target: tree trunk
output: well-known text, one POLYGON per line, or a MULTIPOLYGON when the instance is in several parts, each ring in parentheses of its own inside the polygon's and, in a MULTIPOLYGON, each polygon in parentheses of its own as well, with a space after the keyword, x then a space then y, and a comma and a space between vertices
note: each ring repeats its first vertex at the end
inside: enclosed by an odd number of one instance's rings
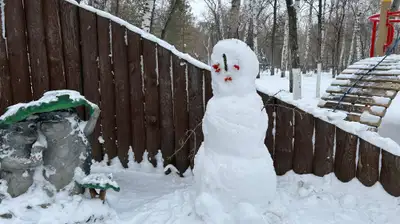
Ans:
POLYGON ((288 61, 288 51, 289 31, 289 27, 288 20, 286 17, 284 27, 284 40, 282 49, 281 64, 281 77, 285 77, 285 73, 287 69, 288 61))
POLYGON ((350 47, 349 54, 348 53, 349 57, 347 62, 347 66, 351 64, 352 64, 353 60, 354 50, 354 44, 356 40, 355 41, 356 37, 356 23, 355 21, 354 26, 352 36, 350 47))
POLYGON ((234 38, 239 39, 239 23, 240 5, 241 1, 239 0, 231 0, 231 7, 230 11, 229 16, 230 23, 228 27, 228 37, 230 38, 234 38))
POLYGON ((270 70, 271 76, 275 75, 274 55, 275 45, 275 40, 276 34, 275 36, 276 31, 277 13, 277 0, 274 0, 273 11, 273 24, 271 38, 271 72, 270 70))
POLYGON ((308 57, 310 49, 310 43, 312 24, 312 18, 313 4, 313 0, 311 0, 309 4, 310 4, 309 10, 308 21, 306 27, 306 43, 304 59, 303 73, 306 73, 309 68, 309 64, 308 57))
POLYGON ((116 15, 114 16, 119 16, 119 0, 114 0, 113 2, 115 3, 113 4, 111 14, 116 15))
POLYGON ((332 77, 335 78, 339 73, 339 56, 340 44, 343 31, 343 23, 345 15, 345 13, 346 1, 342 2, 341 8, 339 11, 340 2, 337 0, 336 5, 336 15, 335 34, 336 32, 335 40, 334 55, 333 68, 333 72, 334 70, 332 77))
POLYGON ((149 32, 149 34, 152 30, 152 22, 154 13, 155 1, 156 0, 146 0, 146 1, 142 18, 142 23, 141 27, 145 32, 149 32))
MULTIPOLYGON (((323 10, 322 3, 323 5, 323 0, 319 0, 318 5, 318 13, 317 18, 318 22, 317 41, 317 64, 322 64, 322 26, 323 10)), ((321 68, 322 70, 322 65, 321 68)))
POLYGON ((360 12, 356 14, 356 22, 355 20, 356 25, 354 29, 355 29, 356 37, 356 44, 355 42, 356 50, 356 56, 355 61, 359 61, 362 57, 361 39, 360 34, 360 22, 361 12, 360 12))
MULTIPOLYGON (((291 58, 291 68, 294 69, 299 69, 300 67, 300 60, 298 52, 297 23, 297 15, 295 7, 295 4, 293 4, 293 0, 286 0, 287 9, 288 13, 289 29, 289 42, 291 58)), ((289 91, 293 93, 293 82, 291 82, 289 87, 289 91)))
MULTIPOLYGON (((322 40, 321 53, 321 62, 323 67, 322 68, 326 67, 324 64, 325 54, 326 42, 325 37, 327 32, 326 21, 325 15, 326 13, 326 0, 324 0, 323 6, 322 19, 322 23, 321 21, 322 26, 321 29, 322 35, 321 42, 322 40)), ((329 19, 328 17, 329 22, 331 21, 331 17, 333 9, 331 8, 329 15, 329 19)))
POLYGON ((161 36, 160 34, 161 39, 165 39, 166 33, 170 24, 173 15, 177 9, 179 4, 182 4, 181 0, 173 0, 170 5, 169 8, 168 12, 168 16, 165 23, 163 29, 162 27, 161 36))
POLYGON ((225 35, 224 28, 224 24, 223 19, 224 19, 222 7, 222 3, 221 0, 217 0, 218 2, 218 7, 217 9, 218 13, 216 13, 220 16, 218 16, 220 29, 221 35, 221 39, 224 39, 225 35))
POLYGON ((347 27, 348 26, 347 23, 345 23, 344 28, 342 40, 343 40, 342 42, 340 54, 339 63, 340 70, 342 70, 345 66, 345 56, 344 56, 346 49, 346 40, 345 35, 347 27))
POLYGON ((246 41, 247 45, 254 51, 255 51, 255 43, 254 41, 255 37, 254 33, 255 34, 255 18, 254 10, 255 6, 253 0, 249 0, 248 2, 249 6, 250 18, 248 26, 247 36, 246 41))

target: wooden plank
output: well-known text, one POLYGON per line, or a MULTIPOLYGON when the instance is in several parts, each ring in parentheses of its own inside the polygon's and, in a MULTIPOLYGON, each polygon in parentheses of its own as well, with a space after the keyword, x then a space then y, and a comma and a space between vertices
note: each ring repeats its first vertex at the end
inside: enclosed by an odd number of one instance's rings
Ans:
POLYGON ((360 80, 360 77, 362 81, 379 82, 385 82, 400 83, 400 78, 397 76, 383 76, 367 75, 362 77, 362 75, 355 75, 341 74, 336 77, 337 80, 360 80))
POLYGON ((50 87, 50 83, 48 71, 47 57, 45 39, 44 29, 43 22, 43 0, 32 1, 30 0, 25 0, 24 3, 26 15, 27 23, 27 28, 28 40, 30 63, 31 73, 31 77, 33 93, 33 99, 39 99, 50 87))
POLYGON ((185 141, 187 137, 188 123, 187 98, 185 70, 186 70, 186 62, 184 62, 176 56, 174 55, 172 56, 173 70, 173 83, 174 115, 175 137, 175 152, 176 166, 182 175, 186 171, 189 166, 189 144, 185 141))
POLYGON ((313 141, 314 129, 314 118, 312 115, 298 109, 296 109, 294 113, 295 117, 295 125, 294 144, 293 167, 293 171, 298 174, 305 174, 312 173, 313 167, 313 157, 314 145, 313 141))
POLYGON ((390 194, 393 196, 398 197, 400 196, 400 157, 392 154, 392 153, 382 150, 381 170, 380 175, 380 182, 385 190, 390 194))
POLYGON ((321 97, 322 100, 329 101, 334 101, 339 102, 339 101, 347 103, 356 104, 361 104, 365 105, 376 106, 389 107, 391 100, 383 101, 379 101, 379 98, 371 97, 356 96, 346 95, 344 98, 343 95, 338 95, 334 94, 336 95, 326 95, 321 97))
POLYGON ((357 141, 357 136, 346 132, 340 128, 336 128, 336 148, 334 166, 334 171, 336 176, 340 181, 344 182, 348 182, 353 179, 356 175, 356 163, 357 141))
POLYGON ((130 92, 128 67, 127 54, 127 47, 125 43, 125 27, 112 21, 111 20, 112 34, 112 52, 114 67, 115 92, 116 114, 117 137, 118 145, 118 156, 123 166, 127 168, 128 158, 128 153, 131 142, 128 136, 132 136, 130 119, 131 121, 130 110, 130 100, 129 96, 130 92))
POLYGON ((204 78, 204 87, 205 101, 204 105, 205 105, 204 109, 206 109, 207 102, 210 100, 213 94, 212 93, 212 89, 211 80, 212 80, 211 76, 211 72, 207 70, 203 70, 204 78))
POLYGON ((318 176, 323 176, 332 172, 333 172, 334 156, 334 150, 335 130, 335 126, 318 118, 315 118, 315 146, 313 164, 313 173, 318 176))
POLYGON ((266 111, 268 116, 268 128, 266 133, 266 137, 264 142, 268 149, 270 154, 273 159, 275 145, 274 144, 275 137, 273 133, 274 128, 275 114, 275 109, 276 99, 275 97, 271 97, 261 92, 257 92, 262 98, 264 105, 266 111))
MULTIPOLYGON (((78 7, 70 3, 63 0, 59 0, 60 14, 60 20, 62 32, 62 39, 63 47, 66 84, 68 89, 75 90, 79 92, 83 93, 83 86, 81 72, 81 60, 80 37, 80 29, 78 13, 78 7)), ((78 113, 82 119, 84 116, 84 107, 78 108, 78 113)))
POLYGON ((369 187, 374 185, 379 179, 379 170, 380 148, 373 145, 366 141, 362 139, 360 139, 359 150, 357 167, 357 171, 356 175, 359 181, 364 185, 369 187))
MULTIPOLYGON (((82 64, 83 86, 83 93, 86 98, 90 101, 100 106, 99 79, 97 60, 98 54, 97 33, 96 18, 96 14, 88 11, 82 8, 79 9, 80 25, 80 33, 82 56, 82 64)), ((94 132, 90 138, 91 143, 92 147, 92 157, 97 161, 101 161, 103 157, 100 142, 99 144, 98 137, 101 135, 100 130, 100 123, 102 122, 97 122, 94 132)), ((86 110, 86 119, 90 116, 89 112, 90 111, 86 110)), ((61 79, 57 86, 60 88, 62 84, 61 79)), ((60 67, 56 67, 58 68, 52 71, 57 71, 60 67)))
MULTIPOLYGON (((371 69, 376 65, 369 65, 371 66, 365 65, 353 64, 355 65, 351 65, 346 68, 348 69, 352 69, 367 70, 371 69)), ((393 66, 391 65, 380 65, 382 64, 378 65, 378 66, 373 69, 375 70, 388 70, 392 69, 393 66)))
MULTIPOLYGON (((390 90, 367 89, 357 88, 351 88, 351 89, 348 94, 349 95, 371 96, 375 96, 388 97, 392 99, 396 96, 396 91, 390 90)), ((329 93, 346 93, 349 88, 350 87, 341 87, 337 86, 333 87, 332 86, 328 88, 326 92, 329 93)))
POLYGON ((161 148, 164 161, 164 166, 174 163, 173 157, 175 146, 174 122, 173 117, 173 110, 172 87, 172 76, 170 68, 171 66, 171 52, 162 47, 158 46, 157 50, 158 52, 158 62, 159 82, 160 100, 159 98, 160 106, 160 134, 161 148))
POLYGON ((143 158, 143 154, 145 150, 146 144, 146 136, 144 120, 144 94, 142 90, 142 79, 141 56, 142 49, 141 42, 141 36, 127 29, 128 49, 129 76, 130 89, 129 87, 130 95, 130 110, 132 118, 131 121, 132 130, 131 134, 133 149, 135 157, 135 162, 141 162, 143 158))
POLYGON ((148 152, 149 160, 155 167, 157 164, 155 157, 158 152, 160 148, 160 131, 159 108, 159 99, 158 80, 156 68, 156 47, 155 43, 146 39, 142 39, 143 53, 143 60, 145 95, 145 122, 147 140, 146 143, 146 148, 148 152))
MULTIPOLYGON (((4 113, 6 108, 12 104, 13 100, 12 98, 11 81, 10 73, 8 63, 6 47, 5 39, 3 37, 3 29, 6 28, 2 26, 6 24, 0 23, 1 29, 0 33, 2 34, 0 37, 0 114, 4 113)), ((0 18, 3 18, 3 12, 4 11, 0 10, 0 18)))
POLYGON ((45 37, 47 49, 47 56, 50 81, 50 89, 65 89, 67 85, 66 84, 63 53, 60 21, 59 8, 59 0, 43 0, 43 17, 45 32, 45 37))
POLYGON ((379 122, 373 122, 361 121, 361 115, 359 114, 348 114, 346 118, 346 120, 351 121, 353 121, 361 123, 366 125, 371 126, 371 131, 376 131, 375 129, 380 126, 381 122, 382 119, 379 120, 379 122))
POLYGON ((368 72, 370 70, 354 69, 346 69, 342 71, 341 71, 340 75, 364 75, 364 77, 372 76, 381 77, 391 77, 399 75, 398 72, 390 69, 384 70, 375 70, 368 72))
POLYGON ((27 45, 25 33, 25 15, 22 4, 22 1, 10 0, 4 0, 5 8, 5 14, 6 34, 7 48, 9 64, 9 69, 11 80, 11 86, 15 88, 11 88, 13 97, 13 104, 23 102, 27 102, 32 100, 32 95, 30 81, 29 67, 27 53, 27 45))
POLYGON ((189 128, 191 136, 189 140, 190 158, 191 169, 194 167, 194 158, 202 142, 204 137, 202 131, 202 119, 204 114, 203 101, 203 75, 201 70, 193 65, 188 64, 188 88, 189 100, 188 104, 189 114, 189 128))
POLYGON ((60 19, 62 31, 62 39, 63 47, 66 82, 67 82, 67 88, 81 92, 82 92, 81 67, 80 42, 79 30, 78 7, 72 4, 62 0, 60 0, 60 19))
POLYGON ((323 102, 325 103, 321 104, 321 107, 328 108, 332 109, 335 108, 339 110, 343 110, 349 112, 360 113, 360 114, 364 112, 364 111, 368 111, 369 113, 373 115, 382 117, 384 116, 386 112, 386 108, 384 107, 378 106, 374 106, 370 107, 363 105, 355 105, 347 103, 343 103, 338 104, 338 102, 323 102))
POLYGON ((399 91, 400 89, 400 83, 383 82, 379 82, 361 81, 355 81, 341 82, 337 82, 336 80, 330 85, 334 86, 355 87, 366 88, 375 89, 394 90, 399 91))
MULTIPOLYGON (((356 62, 352 65, 370 65, 374 66, 374 65, 378 64, 379 61, 375 60, 362 60, 357 62, 356 62)), ((399 60, 388 60, 386 59, 380 63, 379 64, 379 65, 386 66, 392 66, 397 64, 398 62, 399 64, 399 60)))
POLYGON ((115 110, 115 90, 114 79, 112 71, 111 59, 110 54, 111 54, 110 35, 110 21, 103 17, 97 15, 98 46, 99 56, 99 75, 100 79, 101 99, 101 114, 102 134, 104 141, 103 145, 103 149, 104 153, 107 153, 109 159, 112 159, 117 156, 116 134, 115 131, 116 127, 115 110))
POLYGON ((283 101, 277 100, 276 113, 276 129, 275 142, 274 161, 274 165, 277 175, 283 175, 292 169, 293 162, 293 157, 294 153, 292 143, 293 145, 293 132, 294 128, 293 115, 293 106, 285 103, 283 101))

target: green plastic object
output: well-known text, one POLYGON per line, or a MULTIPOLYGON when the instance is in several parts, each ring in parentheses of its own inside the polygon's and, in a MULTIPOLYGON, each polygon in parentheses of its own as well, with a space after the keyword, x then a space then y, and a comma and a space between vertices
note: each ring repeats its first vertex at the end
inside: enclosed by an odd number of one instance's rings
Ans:
POLYGON ((89 188, 104 190, 112 189, 116 191, 117 192, 121 191, 119 187, 116 187, 107 183, 108 184, 103 185, 103 186, 99 184, 81 184, 77 183, 81 186, 85 188, 91 189, 89 188))
POLYGON ((34 114, 48 112, 65 109, 78 107, 83 105, 89 109, 91 116, 98 105, 92 103, 87 100, 76 91, 68 90, 61 91, 51 91, 46 94, 40 99, 36 101, 32 101, 28 103, 17 104, 7 108, 5 113, 0 117, 0 127, 9 125, 23 120, 34 114))

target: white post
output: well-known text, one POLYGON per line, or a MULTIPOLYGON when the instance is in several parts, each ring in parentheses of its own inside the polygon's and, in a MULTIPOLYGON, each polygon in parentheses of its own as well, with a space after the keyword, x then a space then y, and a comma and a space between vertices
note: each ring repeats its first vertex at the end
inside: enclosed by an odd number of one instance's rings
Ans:
POLYGON ((320 91, 321 79, 322 65, 323 64, 319 63, 317 65, 317 74, 316 89, 316 98, 319 98, 320 96, 320 91))
POLYGON ((301 83, 302 81, 301 72, 300 68, 294 68, 293 71, 293 99, 296 100, 300 99, 302 98, 301 93, 301 83))

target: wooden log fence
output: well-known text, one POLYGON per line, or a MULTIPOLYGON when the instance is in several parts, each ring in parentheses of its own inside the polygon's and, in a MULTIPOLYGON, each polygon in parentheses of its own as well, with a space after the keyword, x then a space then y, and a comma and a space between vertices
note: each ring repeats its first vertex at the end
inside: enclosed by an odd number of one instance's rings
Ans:
MULTIPOLYGON (((145 151, 147 151, 151 163, 156 166, 156 155, 161 149, 165 165, 173 162, 182 174, 193 164, 193 156, 203 139, 201 125, 206 103, 212 96, 210 72, 191 64, 155 42, 141 37, 141 35, 114 21, 63 0, 4 0, 5 4, 3 30, 0 40, 0 114, 4 113, 6 107, 19 102, 27 102, 40 98, 45 91, 67 88, 78 91, 89 100, 99 105, 101 109, 101 115, 94 133, 90 138, 94 160, 101 161, 106 153, 110 160, 117 156, 125 168, 128 164, 128 151, 132 148, 136 162, 141 162, 145 151)), ((89 113, 79 108, 79 113, 83 119, 88 119, 89 113)))
MULTIPOLYGON (((2 25, 5 31, 0 38, 0 113, 4 112, 7 106, 20 102, 26 102, 38 98, 46 91, 66 88, 76 90, 101 107, 102 113, 92 139, 94 159, 100 161, 106 153, 110 160, 118 156, 123 166, 128 167, 128 151, 132 148, 136 162, 141 162, 147 149, 150 162, 155 166, 157 152, 161 150, 165 165, 172 163, 183 173, 193 165, 193 157, 203 140, 201 123, 208 101, 212 96, 210 71, 195 66, 154 42, 143 38, 138 34, 115 22, 63 0, 25 0, 24 6, 21 1, 5 0, 5 21, 2 25)), ((259 93, 266 102, 265 108, 269 116, 269 125, 266 135, 265 142, 274 160, 277 175, 283 175, 291 170, 299 174, 311 174, 322 176, 334 172, 340 181, 347 182, 355 178, 366 186, 371 186, 379 182, 388 193, 400 197, 400 157, 385 151, 325 121, 277 99, 259 93)), ((83 118, 87 118, 87 114, 83 110, 79 113, 83 118)))
POLYGON ((376 146, 321 119, 303 111, 298 108, 262 93, 259 93, 265 101, 270 102, 266 105, 266 109, 269 115, 269 125, 276 124, 268 129, 266 136, 266 144, 270 151, 273 151, 274 164, 277 175, 285 175, 290 169, 299 174, 313 174, 317 176, 323 176, 333 172, 338 179, 343 182, 348 182, 356 178, 364 185, 369 187, 379 182, 388 193, 396 197, 400 196, 400 157, 392 154, 376 146), (276 130, 275 136, 270 129, 276 130), (274 116, 270 115, 274 112, 274 116))

